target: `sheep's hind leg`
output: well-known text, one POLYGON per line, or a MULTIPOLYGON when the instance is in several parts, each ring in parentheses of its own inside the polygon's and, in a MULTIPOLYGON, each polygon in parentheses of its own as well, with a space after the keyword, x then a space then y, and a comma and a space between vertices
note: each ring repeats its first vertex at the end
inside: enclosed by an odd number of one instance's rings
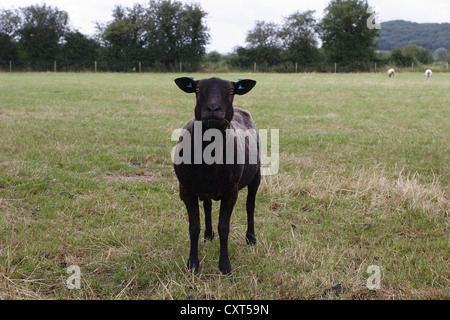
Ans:
POLYGON ((211 199, 206 199, 203 201, 203 205, 205 214, 205 230, 204 237, 205 241, 212 241, 214 237, 214 233, 212 227, 211 215, 212 207, 212 203, 211 199))
POLYGON ((248 245, 256 245, 256 240, 254 226, 254 216, 255 204, 256 194, 260 183, 261 177, 259 171, 258 173, 248 187, 248 192, 246 204, 247 216, 247 220, 248 226, 246 234, 246 241, 248 245))

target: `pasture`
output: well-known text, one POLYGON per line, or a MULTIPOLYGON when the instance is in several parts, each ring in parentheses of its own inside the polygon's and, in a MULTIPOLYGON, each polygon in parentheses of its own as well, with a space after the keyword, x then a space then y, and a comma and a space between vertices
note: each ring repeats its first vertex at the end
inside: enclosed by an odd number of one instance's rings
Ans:
MULTIPOLYGON (((223 79, 251 78, 258 82, 252 93, 235 97, 235 105, 250 111, 258 129, 279 129, 280 165, 278 175, 264 176, 256 199, 255 222, 257 245, 249 248, 245 242, 246 219, 245 206, 246 189, 241 191, 231 219, 229 250, 233 273, 229 278, 218 271, 219 239, 199 244, 200 270, 197 275, 185 271, 189 250, 189 237, 186 208, 178 196, 178 185, 169 155, 175 143, 171 139, 172 130, 182 127, 193 114, 195 97, 180 91, 172 81, 181 74, 142 74, 0 73, 0 299, 450 299, 449 242, 450 74, 436 73, 427 81, 422 73, 398 73, 391 79, 384 72, 376 74, 218 74, 223 79), (79 266, 81 273, 80 289, 69 290, 66 285, 68 266, 79 266), (367 287, 369 265, 381 268, 379 289, 370 291, 367 287)), ((217 229, 218 203, 213 202, 213 227, 217 229)), ((209 74, 192 74, 198 79, 214 76, 209 74)))

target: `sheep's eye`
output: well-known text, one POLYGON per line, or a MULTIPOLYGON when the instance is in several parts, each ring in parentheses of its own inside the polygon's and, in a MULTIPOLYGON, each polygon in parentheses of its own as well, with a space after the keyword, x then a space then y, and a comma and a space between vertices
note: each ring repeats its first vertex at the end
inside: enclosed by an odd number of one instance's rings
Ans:
POLYGON ((234 89, 231 89, 230 92, 231 95, 234 95, 235 91, 234 93, 234 89))
POLYGON ((196 93, 200 93, 200 89, 198 88, 196 88, 196 93))

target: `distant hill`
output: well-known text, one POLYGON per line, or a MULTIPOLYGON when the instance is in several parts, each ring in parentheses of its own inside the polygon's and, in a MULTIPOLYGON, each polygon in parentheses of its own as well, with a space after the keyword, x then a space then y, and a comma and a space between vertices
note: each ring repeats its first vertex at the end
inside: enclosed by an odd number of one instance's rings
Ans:
POLYGON ((445 48, 450 49, 450 23, 418 23, 401 20, 395 20, 381 23, 381 26, 379 42, 379 50, 391 50, 395 47, 401 47, 414 44, 429 49, 433 51, 439 48, 445 48))

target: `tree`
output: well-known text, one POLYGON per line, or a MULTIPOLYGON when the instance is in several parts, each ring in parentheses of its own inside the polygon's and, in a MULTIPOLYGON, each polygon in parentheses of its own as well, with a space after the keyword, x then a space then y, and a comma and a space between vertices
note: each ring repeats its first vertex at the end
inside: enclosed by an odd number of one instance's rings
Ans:
POLYGON ((43 6, 34 5, 21 9, 23 23, 19 31, 20 36, 19 45, 19 58, 24 65, 39 70, 45 70, 52 69, 53 62, 60 53, 60 43, 63 37, 68 30, 68 13, 44 4, 43 6))
POLYGON ((156 47, 158 51, 159 60, 164 63, 166 69, 173 67, 177 63, 181 53, 180 51, 182 42, 182 34, 180 26, 181 24, 181 13, 183 4, 181 2, 166 0, 158 1, 152 0, 148 9, 147 12, 151 20, 155 23, 153 32, 155 32, 156 39, 156 47))
POLYGON ((405 56, 403 53, 402 49, 398 47, 396 47, 391 51, 391 55, 388 61, 392 64, 399 67, 411 66, 411 65, 414 61, 412 57, 410 56, 405 56))
POLYGON ((77 31, 74 32, 68 32, 64 37, 64 43, 61 49, 61 63, 66 70, 85 70, 92 69, 93 64, 96 59, 96 53, 100 45, 94 40, 89 38, 77 31))
POLYGON ((279 36, 279 26, 272 22, 256 21, 254 28, 247 33, 246 42, 249 44, 247 48, 238 48, 237 53, 243 55, 247 55, 252 62, 264 63, 266 65, 274 65, 281 62, 281 42, 279 36))
POLYGON ((402 48, 402 52, 403 56, 408 58, 411 62, 411 63, 414 62, 416 64, 422 63, 423 64, 428 64, 433 62, 433 59, 432 52, 429 50, 420 46, 414 45, 410 45, 402 48))
POLYGON ((10 61, 17 61, 18 57, 18 46, 17 39, 20 23, 21 25, 21 20, 19 12, 16 10, 1 10, 0 13, 0 67, 2 66, 6 68, 10 61))
POLYGON ((279 26, 272 22, 256 21, 254 28, 247 33, 246 42, 250 45, 248 46, 253 48, 258 47, 267 47, 265 48, 274 47, 280 47, 280 41, 278 36, 279 26))
POLYGON ((19 28, 21 24, 21 20, 20 13, 18 10, 4 10, 4 9, 0 11, 0 33, 3 34, 7 35, 12 38, 16 37, 18 34, 19 28))
POLYGON ((216 51, 213 51, 209 53, 204 57, 204 61, 206 62, 215 63, 220 63, 218 62, 222 61, 223 57, 220 53, 216 51))
POLYGON ((153 28, 155 44, 158 51, 159 60, 164 63, 166 69, 174 68, 176 64, 182 62, 185 69, 194 70, 198 68, 205 52, 205 47, 209 40, 209 36, 208 29, 204 21, 207 14, 201 9, 200 5, 195 3, 189 4, 184 4, 179 1, 161 0, 157 1, 153 0, 149 4, 149 8, 147 14, 153 23, 153 28))
POLYGON ((375 39, 378 35, 378 29, 368 27, 367 22, 372 14, 366 1, 358 0, 332 0, 325 10, 325 14, 319 26, 319 32, 327 58, 329 62, 334 62, 347 67, 349 71, 354 70, 361 67, 361 64, 367 63, 375 58, 375 47, 376 49, 375 39))
POLYGON ((178 1, 162 0, 157 1, 153 0, 148 3, 148 8, 141 5, 135 5, 131 8, 115 7, 113 14, 113 20, 104 26, 98 26, 100 40, 106 49, 105 53, 111 69, 119 71, 129 70, 140 61, 148 65, 163 64, 166 70, 174 69, 176 64, 182 61, 184 66, 194 70, 198 68, 205 52, 205 47, 209 39, 208 30, 204 22, 206 14, 198 4, 184 4, 178 1))
POLYGON ((210 38, 207 26, 203 23, 203 19, 208 15, 201 8, 199 4, 192 3, 194 4, 185 4, 183 9, 181 23, 181 33, 182 37, 180 58, 189 69, 194 70, 198 68, 206 51, 205 48, 210 38))
POLYGON ((435 61, 445 61, 447 54, 450 53, 450 51, 448 49, 444 48, 437 48, 433 53, 433 57, 435 61))
POLYGON ((314 17, 314 11, 310 11, 300 12, 298 11, 287 17, 286 17, 283 25, 278 33, 281 40, 281 45, 285 52, 285 56, 288 61, 298 62, 303 65, 310 66, 319 60, 318 42, 316 36, 317 23, 314 17))
POLYGON ((145 59, 144 49, 145 41, 145 9, 140 5, 135 4, 133 8, 124 8, 121 6, 116 6, 113 11, 113 20, 103 27, 97 26, 100 31, 103 44, 106 49, 106 58, 110 69, 116 71, 128 71, 135 67, 137 62, 145 59))

